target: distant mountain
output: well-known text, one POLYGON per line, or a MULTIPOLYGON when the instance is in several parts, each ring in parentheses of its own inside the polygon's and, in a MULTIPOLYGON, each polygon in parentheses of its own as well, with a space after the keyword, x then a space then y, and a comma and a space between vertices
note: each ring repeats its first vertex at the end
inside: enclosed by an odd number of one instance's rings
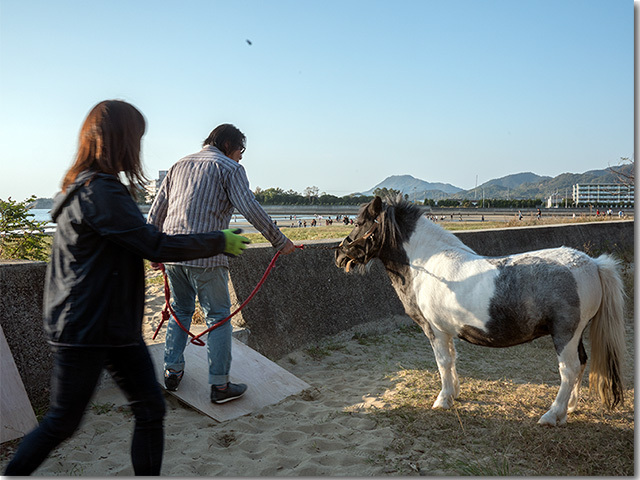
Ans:
POLYGON ((40 209, 51 209, 53 206, 53 198, 36 198, 36 199, 33 203, 29 205, 29 208, 40 209))
MULTIPOLYGON (((369 190, 354 195, 372 195, 377 188, 384 188, 397 190, 408 196, 412 200, 455 198, 463 199, 482 198, 484 189, 484 198, 507 199, 532 199, 537 198, 544 199, 557 192, 561 195, 571 195, 573 185, 577 183, 587 184, 594 183, 614 183, 620 180, 609 168, 599 170, 593 170, 580 174, 564 173, 555 177, 541 176, 531 172, 526 172, 514 174, 488 181, 474 189, 464 190, 449 184, 423 181, 410 175, 390 176, 369 190)), ((626 164, 614 168, 622 173, 633 177, 634 171, 634 164, 626 164)))
POLYGON ((553 177, 540 176, 531 172, 525 172, 523 173, 513 174, 486 182, 483 186, 486 188, 490 186, 504 187, 512 189, 516 188, 525 183, 535 183, 550 179, 553 177))
MULTIPOLYGON (((509 199, 519 199, 546 198, 557 192, 562 196, 571 196, 573 185, 579 183, 583 184, 602 183, 615 183, 619 181, 618 176, 609 168, 599 170, 593 170, 580 174, 564 173, 555 177, 543 177, 530 173, 517 174, 489 181, 475 188, 455 194, 452 198, 481 198, 484 188, 484 198, 509 199)), ((633 163, 614 168, 625 174, 633 176, 633 163)))
POLYGON ((375 190, 379 188, 384 188, 397 190, 410 196, 410 198, 422 199, 427 198, 446 198, 463 190, 450 184, 440 183, 433 183, 418 179, 410 175, 398 175, 388 177, 384 180, 369 190, 359 194, 364 195, 372 195, 375 190))

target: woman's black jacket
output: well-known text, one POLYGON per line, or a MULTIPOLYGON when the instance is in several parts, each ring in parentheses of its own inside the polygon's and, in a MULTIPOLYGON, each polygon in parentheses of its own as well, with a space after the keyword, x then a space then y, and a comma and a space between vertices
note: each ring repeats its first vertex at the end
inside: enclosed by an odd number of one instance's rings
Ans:
POLYGON ((88 171, 78 174, 77 181, 55 197, 51 216, 57 225, 46 275, 44 299, 44 326, 50 343, 63 346, 126 346, 142 343, 141 325, 143 316, 145 279, 143 257, 155 262, 179 261, 212 256, 223 252, 225 245, 224 233, 220 232, 186 235, 166 235, 146 222, 127 189, 116 176, 88 171))

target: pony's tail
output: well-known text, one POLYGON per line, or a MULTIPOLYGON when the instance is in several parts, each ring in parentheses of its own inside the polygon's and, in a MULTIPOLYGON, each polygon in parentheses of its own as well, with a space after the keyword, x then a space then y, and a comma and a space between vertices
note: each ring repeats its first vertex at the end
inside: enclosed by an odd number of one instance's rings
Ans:
POLYGON ((614 409, 616 405, 624 403, 624 389, 621 370, 626 348, 623 306, 625 296, 622 282, 618 269, 618 262, 608 255, 602 255, 594 260, 597 266, 602 288, 602 298, 600 306, 591 323, 590 329, 591 351, 592 358, 589 377, 590 391, 595 390, 599 395, 604 406, 609 409, 614 409))

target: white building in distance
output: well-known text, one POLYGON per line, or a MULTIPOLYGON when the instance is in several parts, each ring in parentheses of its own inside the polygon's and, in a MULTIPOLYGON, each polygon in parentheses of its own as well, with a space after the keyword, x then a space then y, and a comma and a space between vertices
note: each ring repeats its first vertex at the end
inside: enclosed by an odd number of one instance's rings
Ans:
POLYGON ((146 192, 145 199, 147 203, 152 203, 155 198, 164 178, 166 177, 168 170, 159 170, 158 179, 153 179, 149 181, 146 187, 146 192))
POLYGON ((577 206, 585 206, 589 205, 600 206, 619 206, 627 208, 634 206, 634 184, 629 185, 618 183, 601 183, 599 184, 575 184, 572 189, 573 203, 577 206))

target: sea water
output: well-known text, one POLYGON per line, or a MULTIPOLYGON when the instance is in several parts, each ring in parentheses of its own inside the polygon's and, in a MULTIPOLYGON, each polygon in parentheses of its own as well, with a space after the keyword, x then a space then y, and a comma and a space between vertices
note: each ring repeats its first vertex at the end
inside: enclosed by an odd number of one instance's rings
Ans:
POLYGON ((30 209, 29 214, 33 215, 33 216, 32 220, 37 221, 42 221, 51 222, 51 220, 50 209, 30 209))
POLYGON ((45 233, 53 233, 55 230, 55 225, 52 221, 50 213, 50 209, 31 209, 27 212, 33 217, 29 220, 40 222, 47 222, 45 226, 45 233))

